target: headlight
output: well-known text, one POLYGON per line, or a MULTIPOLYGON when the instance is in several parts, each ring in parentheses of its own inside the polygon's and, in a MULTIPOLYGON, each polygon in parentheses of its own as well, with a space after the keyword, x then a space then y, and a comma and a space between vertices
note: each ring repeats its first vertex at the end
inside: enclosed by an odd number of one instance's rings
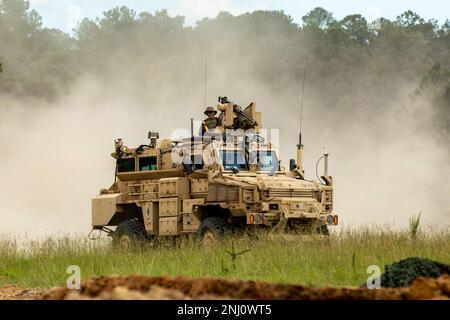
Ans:
POLYGON ((328 215, 326 218, 326 223, 330 225, 338 225, 338 220, 339 220, 337 215, 328 215))
POLYGON ((326 218, 326 223, 329 224, 333 224, 333 216, 332 215, 328 215, 326 218))
POLYGON ((258 212, 265 212, 269 211, 269 203, 265 202, 262 202, 258 204, 257 209, 258 212))
POLYGON ((275 203, 271 204, 269 206, 270 211, 271 210, 277 210, 279 209, 279 205, 275 203))
POLYGON ((263 222, 263 218, 261 214, 259 213, 251 213, 248 217, 248 223, 251 224, 261 224, 263 222))

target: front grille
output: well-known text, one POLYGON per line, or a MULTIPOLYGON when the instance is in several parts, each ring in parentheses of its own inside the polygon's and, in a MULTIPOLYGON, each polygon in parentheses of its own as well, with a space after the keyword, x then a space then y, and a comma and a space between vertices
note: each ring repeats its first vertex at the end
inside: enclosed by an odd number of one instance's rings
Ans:
POLYGON ((275 197, 296 198, 314 198, 319 200, 320 202, 320 193, 312 190, 280 189, 270 189, 268 190, 264 190, 263 193, 265 197, 270 198, 275 197))

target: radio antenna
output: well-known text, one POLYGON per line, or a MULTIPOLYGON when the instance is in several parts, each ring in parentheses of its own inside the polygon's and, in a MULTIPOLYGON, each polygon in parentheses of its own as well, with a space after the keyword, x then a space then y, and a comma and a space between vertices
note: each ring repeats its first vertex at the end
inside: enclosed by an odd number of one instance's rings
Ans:
POLYGON ((301 97, 301 101, 300 98, 300 90, 299 93, 298 102, 299 122, 299 144, 301 147, 302 143, 302 123, 303 113, 304 95, 306 79, 307 68, 308 56, 306 56, 304 68, 303 81, 302 86, 301 97))
POLYGON ((208 67, 208 60, 206 55, 205 60, 205 73, 204 82, 205 80, 204 87, 204 100, 205 110, 207 106, 207 85, 208 67))

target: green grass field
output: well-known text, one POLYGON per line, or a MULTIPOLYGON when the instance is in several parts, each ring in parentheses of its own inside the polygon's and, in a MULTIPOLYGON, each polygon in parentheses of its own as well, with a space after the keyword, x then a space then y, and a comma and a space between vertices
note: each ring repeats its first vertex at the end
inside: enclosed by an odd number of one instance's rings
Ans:
POLYGON ((329 243, 323 242, 286 241, 281 239, 271 239, 264 235, 258 240, 243 237, 226 240, 214 248, 203 248, 197 241, 187 240, 176 245, 164 243, 156 247, 145 247, 134 250, 122 250, 112 247, 110 241, 106 240, 94 242, 84 238, 62 237, 23 242, 11 235, 0 236, 0 286, 10 284, 28 288, 37 287, 46 288, 65 284, 67 277, 66 270, 69 265, 79 265, 82 278, 98 275, 127 274, 166 275, 183 275, 195 277, 221 277, 251 280, 264 280, 283 283, 296 283, 316 286, 327 285, 343 285, 358 286, 366 282, 368 276, 366 272, 368 265, 379 265, 384 271, 384 265, 412 256, 426 257, 441 262, 450 263, 450 230, 419 232, 416 236, 412 236, 410 231, 400 232, 382 228, 367 228, 358 230, 345 230, 331 236, 329 243), (234 269, 229 252, 234 245, 235 251, 251 250, 236 257, 234 269))

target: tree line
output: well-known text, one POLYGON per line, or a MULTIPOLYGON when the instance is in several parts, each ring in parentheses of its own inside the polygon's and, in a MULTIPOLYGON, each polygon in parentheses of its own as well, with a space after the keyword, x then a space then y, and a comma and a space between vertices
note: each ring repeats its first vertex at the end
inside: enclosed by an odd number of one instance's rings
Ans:
POLYGON ((412 100, 425 96, 430 97, 436 115, 435 122, 442 138, 450 137, 450 20, 440 25, 435 19, 427 21, 412 11, 406 11, 393 20, 381 18, 374 23, 357 14, 349 15, 338 21, 331 12, 319 7, 303 16, 301 25, 294 23, 293 18, 281 11, 257 11, 236 16, 223 11, 214 19, 206 18, 197 22, 194 27, 185 26, 183 16, 171 16, 164 10, 153 13, 135 11, 125 6, 112 8, 96 19, 85 19, 78 24, 71 34, 45 27, 38 12, 31 9, 28 0, 0 0, 0 96, 37 98, 52 101, 67 93, 80 77, 87 74, 106 79, 119 77, 124 81, 145 82, 146 88, 164 82, 181 85, 202 81, 203 74, 198 71, 205 57, 215 62, 218 73, 229 72, 235 78, 241 73, 246 80, 254 79, 273 92, 278 92, 290 84, 301 81, 305 60, 308 59, 308 83, 317 101, 326 108, 351 112, 370 97, 377 112, 387 105, 387 97, 394 97, 405 83, 417 83, 411 94, 412 100))

